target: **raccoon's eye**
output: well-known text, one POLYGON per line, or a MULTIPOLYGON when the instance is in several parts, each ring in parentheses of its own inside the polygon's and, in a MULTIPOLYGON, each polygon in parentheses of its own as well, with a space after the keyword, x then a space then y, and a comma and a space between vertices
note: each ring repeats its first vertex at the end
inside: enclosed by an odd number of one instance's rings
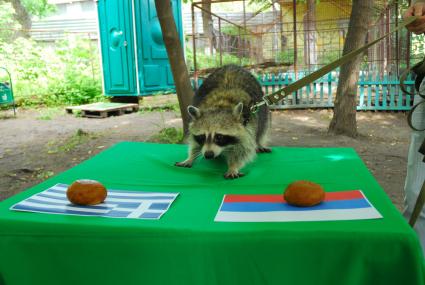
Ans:
POLYGON ((223 140, 224 136, 221 134, 216 134, 214 138, 215 140, 219 141, 223 140))
POLYGON ((203 133, 202 135, 194 135, 194 139, 199 145, 203 145, 205 143, 206 137, 203 133))
POLYGON ((214 143, 218 145, 219 146, 225 146, 238 143, 239 140, 235 137, 233 136, 220 134, 216 134, 214 137, 214 143))

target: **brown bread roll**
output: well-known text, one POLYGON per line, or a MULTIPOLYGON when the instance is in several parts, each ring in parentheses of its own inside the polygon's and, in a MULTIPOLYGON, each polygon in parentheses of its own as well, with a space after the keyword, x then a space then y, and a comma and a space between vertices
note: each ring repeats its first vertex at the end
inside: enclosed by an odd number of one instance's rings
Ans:
POLYGON ((325 192, 322 186, 318 184, 308 181, 296 181, 290 184, 289 184, 285 191, 283 196, 287 203, 295 206, 299 206, 304 207, 317 205, 323 201, 325 197, 325 192))
POLYGON ((69 201, 75 204, 82 205, 95 205, 101 203, 106 199, 107 195, 107 190, 102 184, 97 181, 93 180, 77 180, 69 186, 66 193, 69 201))

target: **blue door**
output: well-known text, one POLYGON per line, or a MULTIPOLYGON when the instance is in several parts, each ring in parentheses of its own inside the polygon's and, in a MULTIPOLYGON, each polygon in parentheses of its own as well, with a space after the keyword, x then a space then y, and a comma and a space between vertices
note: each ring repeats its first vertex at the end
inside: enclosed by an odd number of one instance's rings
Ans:
POLYGON ((99 0, 98 3, 99 26, 104 84, 104 90, 106 95, 115 96, 120 96, 137 95, 136 70, 134 47, 133 14, 131 0, 99 0))
MULTIPOLYGON (((174 82, 167 55, 166 49, 163 41, 161 29, 158 19, 154 0, 135 0, 135 12, 137 40, 137 47, 138 76, 140 91, 140 95, 150 94, 168 89, 174 89, 174 82)), ((180 0, 171 0, 172 7, 177 28, 180 38, 181 43, 183 44, 183 37, 181 13, 181 5, 180 0)))

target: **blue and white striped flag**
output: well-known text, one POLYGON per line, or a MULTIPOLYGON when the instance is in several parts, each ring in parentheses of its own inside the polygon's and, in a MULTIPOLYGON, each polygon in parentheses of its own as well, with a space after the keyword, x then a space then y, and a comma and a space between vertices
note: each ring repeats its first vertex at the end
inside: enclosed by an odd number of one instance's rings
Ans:
POLYGON ((162 215, 166 212, 179 193, 145 192, 114 190, 108 190, 108 195, 104 203, 90 206, 81 206, 70 203, 66 196, 66 191, 69 185, 63 184, 56 184, 56 185, 42 192, 36 194, 12 206, 10 210, 55 214, 108 217, 119 218, 150 219, 160 219, 162 215))

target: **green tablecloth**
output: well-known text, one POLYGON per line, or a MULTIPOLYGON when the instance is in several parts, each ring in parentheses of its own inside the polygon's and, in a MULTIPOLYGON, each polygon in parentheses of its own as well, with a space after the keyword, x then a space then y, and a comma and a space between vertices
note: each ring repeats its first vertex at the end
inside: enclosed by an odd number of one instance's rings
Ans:
POLYGON ((182 284, 187 285, 224 284, 359 285, 420 285, 424 284, 424 262, 418 239, 353 150, 342 148, 274 148, 273 153, 259 155, 255 162, 245 167, 246 177, 232 181, 223 179, 225 167, 222 161, 198 161, 192 169, 174 167, 174 162, 185 158, 187 147, 183 145, 163 145, 127 142, 118 144, 87 161, 22 193, 0 203, 0 285, 95 284, 182 284), (274 223, 218 223, 213 221, 224 194, 279 193, 291 182, 303 179, 311 180, 321 184, 329 191, 361 189, 384 218, 376 220, 274 223), (139 220, 73 216, 8 211, 11 205, 57 183, 69 183, 82 178, 97 179, 110 188, 181 193, 167 213, 159 220, 139 220))

